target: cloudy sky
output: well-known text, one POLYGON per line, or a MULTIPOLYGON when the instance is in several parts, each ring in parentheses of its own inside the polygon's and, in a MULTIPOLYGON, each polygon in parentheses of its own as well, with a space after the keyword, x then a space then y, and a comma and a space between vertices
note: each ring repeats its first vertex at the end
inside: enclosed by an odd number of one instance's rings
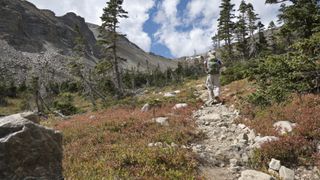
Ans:
MULTIPOLYGON (((211 38, 216 31, 217 27, 217 21, 219 13, 219 6, 222 0, 124 0, 123 8, 129 12, 129 19, 122 20, 120 26, 120 31, 126 34, 129 39, 147 52, 153 52, 160 55, 171 58, 191 55, 199 53, 205 52, 212 47, 211 38)), ((87 22, 101 24, 100 17, 102 14, 102 10, 108 0, 28 0, 36 5, 39 9, 49 9, 55 12, 58 17, 72 11, 85 18, 87 22)), ((262 22, 266 25, 272 20, 277 20, 279 5, 268 5, 264 4, 265 0, 246 0, 254 5, 255 10, 260 16, 262 22)), ((232 0, 233 3, 236 4, 235 9, 238 9, 241 0, 232 0)))

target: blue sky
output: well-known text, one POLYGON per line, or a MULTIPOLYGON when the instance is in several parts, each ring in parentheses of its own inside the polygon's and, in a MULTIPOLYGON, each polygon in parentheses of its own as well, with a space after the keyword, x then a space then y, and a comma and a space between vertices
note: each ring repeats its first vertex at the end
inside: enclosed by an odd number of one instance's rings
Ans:
MULTIPOLYGON (((121 32, 127 34, 128 39, 136 44, 145 51, 150 52, 171 58, 193 55, 195 53, 202 53, 207 51, 212 48, 211 41, 211 37, 216 31, 219 12, 219 6, 222 0, 124 0, 123 8, 129 12, 129 19, 122 19, 119 27, 121 32)), ((102 10, 108 0, 68 0, 64 1, 50 0, 27 0, 33 3, 38 7, 42 9, 49 9, 55 12, 58 17, 72 11, 85 18, 87 22, 95 23, 99 25, 101 23, 99 18, 102 14, 102 10)), ((266 5, 263 0, 245 0, 252 3, 256 11, 260 16, 263 23, 267 26, 271 20, 275 20, 278 13, 279 5, 266 5)), ((236 4, 235 9, 237 9, 242 0, 231 0, 236 4)))

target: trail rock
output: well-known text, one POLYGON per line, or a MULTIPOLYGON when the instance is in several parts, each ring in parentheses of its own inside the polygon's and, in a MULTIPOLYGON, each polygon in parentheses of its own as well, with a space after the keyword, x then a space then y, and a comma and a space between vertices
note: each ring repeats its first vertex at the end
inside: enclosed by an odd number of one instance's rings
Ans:
POLYGON ((241 178, 240 176, 239 180, 273 180, 273 177, 269 175, 258 171, 252 170, 246 170, 241 173, 241 178))
POLYGON ((277 130, 279 130, 281 134, 285 134, 292 131, 295 126, 296 128, 296 124, 294 123, 292 123, 288 121, 279 121, 275 123, 274 122, 273 127, 277 130))
POLYGON ((9 116, 0 119, 0 179, 27 179, 32 177, 32 179, 63 179, 62 172, 62 135, 57 131, 41 126, 22 117, 21 114, 17 114, 9 116))
POLYGON ((188 104, 184 103, 180 103, 178 104, 177 104, 172 108, 176 110, 188 107, 188 104))
POLYGON ((141 112, 148 112, 150 109, 150 104, 146 103, 141 109, 141 112))
POLYGON ((262 144, 266 143, 267 142, 275 141, 279 140, 279 138, 274 136, 269 136, 261 137, 257 136, 255 139, 255 145, 254 143, 253 147, 260 148, 262 144))
POLYGON ((168 117, 160 117, 152 119, 157 123, 163 126, 169 126, 168 117))
POLYGON ((284 180, 294 180, 295 175, 293 170, 290 169, 285 167, 286 166, 281 166, 279 172, 280 179, 281 178, 284 180))
POLYGON ((175 97, 176 95, 176 94, 172 92, 167 92, 169 93, 165 93, 164 96, 165 97, 175 97))
POLYGON ((269 162, 269 167, 270 169, 278 171, 279 170, 281 166, 280 161, 273 158, 272 159, 270 163, 269 162))

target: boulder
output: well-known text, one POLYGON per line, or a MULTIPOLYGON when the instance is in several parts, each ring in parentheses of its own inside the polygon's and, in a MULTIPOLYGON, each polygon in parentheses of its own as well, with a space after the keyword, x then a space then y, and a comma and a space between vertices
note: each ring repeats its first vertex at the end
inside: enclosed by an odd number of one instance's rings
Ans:
POLYGON ((37 113, 35 112, 22 112, 24 113, 20 113, 21 117, 22 117, 33 122, 38 124, 40 123, 40 119, 37 113))
POLYGON ((292 131, 293 129, 296 125, 295 123, 292 123, 288 121, 279 121, 275 123, 274 122, 273 127, 277 130, 279 130, 281 134, 285 134, 292 131))
POLYGON ((253 170, 246 170, 241 173, 241 178, 240 176, 239 180, 272 180, 275 179, 271 176, 262 172, 257 171, 253 170))
POLYGON ((294 171, 290 169, 285 167, 286 166, 281 166, 279 172, 279 177, 283 180, 294 180, 295 175, 294 171))
POLYGON ((141 112, 148 112, 150 109, 150 104, 146 103, 141 109, 141 112))
POLYGON ((152 119, 157 123, 163 126, 169 126, 168 119, 168 117, 159 117, 152 119))
POLYGON ((175 110, 184 108, 188 107, 188 104, 184 103, 178 103, 180 104, 176 104, 173 108, 174 110, 175 108, 175 110))
POLYGON ((256 148, 260 148, 262 144, 266 143, 267 142, 275 141, 279 140, 279 138, 274 136, 267 136, 263 137, 257 136, 255 139, 255 144, 252 146, 256 148))
POLYGON ((270 169, 278 171, 279 170, 281 166, 280 161, 273 158, 272 159, 270 163, 269 162, 269 167, 270 169))
POLYGON ((37 124, 22 117, 21 114, 17 114, 9 116, 0 119, 0 179, 54 179, 56 180, 63 179, 62 172, 62 135, 57 131, 52 130, 37 124))

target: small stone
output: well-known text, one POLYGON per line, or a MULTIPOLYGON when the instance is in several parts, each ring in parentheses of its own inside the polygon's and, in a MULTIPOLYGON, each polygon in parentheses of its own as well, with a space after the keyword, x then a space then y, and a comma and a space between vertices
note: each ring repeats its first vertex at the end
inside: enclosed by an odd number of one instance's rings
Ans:
POLYGON ((177 95, 175 93, 169 92, 170 93, 166 93, 165 92, 164 97, 175 97, 177 95))
POLYGON ((174 91, 175 94, 177 94, 181 93, 181 90, 178 90, 174 91))
POLYGON ((241 157, 241 160, 245 163, 249 162, 249 156, 245 153, 243 153, 241 157))
POLYGON ((230 161, 230 166, 233 167, 237 166, 238 164, 238 160, 236 159, 230 159, 229 163, 230 161))
POLYGON ((150 104, 146 103, 141 109, 141 112, 148 112, 150 109, 150 104))
POLYGON ((289 132, 292 132, 293 128, 297 126, 296 125, 295 123, 292 123, 288 121, 279 121, 275 123, 274 122, 273 127, 277 130, 279 130, 281 134, 285 134, 289 132))
POLYGON ((241 129, 243 129, 247 127, 243 124, 238 124, 238 127, 241 129))
POLYGON ((275 141, 279 140, 279 138, 274 136, 267 136, 263 137, 257 136, 255 139, 255 144, 252 146, 256 148, 260 148, 262 144, 266 143, 267 142, 275 141))
POLYGON ((154 143, 150 143, 149 142, 148 147, 153 147, 154 145, 154 143))
POLYGON ((272 157, 270 164, 269 162, 269 167, 270 169, 278 171, 279 170, 281 166, 280 161, 273 158, 272 157))
POLYGON ((188 107, 188 104, 184 103, 178 103, 180 104, 176 104, 173 108, 175 110, 176 110, 188 107))
POLYGON ((164 144, 160 142, 156 142, 155 144, 154 142, 154 146, 158 147, 162 147, 163 145, 164 144))
POLYGON ((269 168, 268 171, 271 175, 275 176, 279 176, 279 173, 278 172, 274 170, 269 168))
POLYGON ((248 139, 249 141, 253 141, 254 140, 256 136, 254 130, 250 130, 248 135, 248 139))
POLYGON ((167 117, 160 117, 152 119, 157 123, 163 126, 169 126, 168 119, 167 117))
POLYGON ((96 118, 96 116, 92 115, 88 118, 91 120, 97 119, 96 118))
POLYGON ((171 143, 171 147, 178 147, 178 145, 173 142, 171 143))
POLYGON ((293 170, 290 169, 285 167, 286 166, 281 166, 279 172, 279 177, 283 179, 281 180, 294 180, 295 175, 293 170))

